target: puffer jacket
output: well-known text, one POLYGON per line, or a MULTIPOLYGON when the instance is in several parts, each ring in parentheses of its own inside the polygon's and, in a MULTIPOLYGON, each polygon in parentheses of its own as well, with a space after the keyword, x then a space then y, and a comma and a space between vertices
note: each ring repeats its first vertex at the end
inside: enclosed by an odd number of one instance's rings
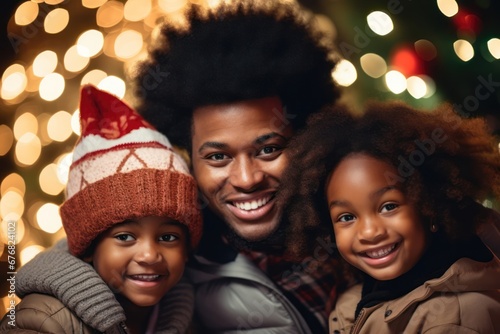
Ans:
MULTIPOLYGON (((26 264, 27 268, 19 268, 16 279, 16 294, 23 299, 20 304, 16 306, 15 323, 13 327, 7 313, 0 324, 0 333, 79 333, 83 334, 92 333, 127 333, 125 323, 126 317, 123 309, 116 299, 114 294, 97 273, 92 266, 75 257, 71 256, 67 250, 67 244, 65 240, 60 242, 48 252, 42 253, 26 264)), ((173 287, 160 301, 158 317, 155 333, 184 334, 191 330, 191 324, 194 307, 194 291, 192 283, 185 278, 173 287)))
POLYGON ((211 333, 237 334, 308 334, 312 332, 302 316, 292 304, 268 277, 243 255, 238 254, 234 260, 223 264, 209 261, 200 257, 196 265, 191 264, 186 270, 188 276, 195 286, 196 291, 195 296, 196 314, 205 329, 211 333))
POLYGON ((457 261, 439 278, 429 280, 409 293, 399 298, 381 303, 375 306, 362 309, 358 317, 354 319, 355 309, 361 298, 361 285, 354 286, 340 296, 336 305, 329 318, 330 333, 382 333, 396 334, 401 333, 454 333, 470 334, 474 333, 489 334, 500 333, 500 261, 495 258, 489 262, 479 262, 466 258, 462 258, 457 261))

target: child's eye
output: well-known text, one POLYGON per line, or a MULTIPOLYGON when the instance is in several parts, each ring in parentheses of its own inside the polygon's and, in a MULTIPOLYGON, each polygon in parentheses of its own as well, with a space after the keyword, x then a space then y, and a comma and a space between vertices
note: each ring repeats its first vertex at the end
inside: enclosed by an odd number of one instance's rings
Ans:
POLYGON ((134 240, 133 236, 129 234, 118 234, 120 235, 116 235, 115 238, 121 241, 130 241, 134 240))
POLYGON ((381 209, 381 212, 386 212, 394 210, 397 208, 398 208, 398 204, 394 203, 386 203, 388 204, 384 204, 381 209))
POLYGON ((179 239, 176 235, 170 234, 164 234, 166 235, 162 235, 160 238, 161 241, 171 242, 179 239))
POLYGON ((355 220, 355 216, 351 214, 344 214, 340 216, 339 216, 337 220, 337 221, 342 222, 349 222, 355 220))

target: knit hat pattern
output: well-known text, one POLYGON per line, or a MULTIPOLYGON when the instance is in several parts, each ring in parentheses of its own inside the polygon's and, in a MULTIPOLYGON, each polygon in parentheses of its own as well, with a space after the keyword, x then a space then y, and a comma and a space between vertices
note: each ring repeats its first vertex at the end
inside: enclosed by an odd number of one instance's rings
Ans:
POLYGON ((72 254, 79 257, 83 256, 94 240, 102 233, 112 226, 125 220, 150 216, 158 216, 172 219, 187 226, 192 247, 196 247, 201 237, 202 224, 197 202, 197 186, 184 160, 174 152, 168 138, 156 130, 134 110, 118 98, 91 85, 85 85, 81 90, 80 109, 81 135, 73 151, 73 161, 69 171, 65 202, 59 207, 64 228, 67 235, 69 249, 72 254))

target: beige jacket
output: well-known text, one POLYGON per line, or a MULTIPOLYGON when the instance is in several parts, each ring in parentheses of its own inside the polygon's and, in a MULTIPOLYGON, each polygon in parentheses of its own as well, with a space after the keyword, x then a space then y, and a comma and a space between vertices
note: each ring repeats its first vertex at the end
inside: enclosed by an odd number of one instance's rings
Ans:
POLYGON ((406 295, 394 300, 388 301, 369 308, 363 308, 355 322, 354 317, 356 306, 361 298, 361 285, 354 286, 340 296, 335 309, 330 315, 329 320, 330 333, 388 333, 392 334, 403 333, 452 333, 456 334, 475 333, 489 334, 500 333, 500 261, 495 258, 487 263, 477 262, 467 258, 462 258, 456 262, 444 273, 442 277, 430 280, 406 295))

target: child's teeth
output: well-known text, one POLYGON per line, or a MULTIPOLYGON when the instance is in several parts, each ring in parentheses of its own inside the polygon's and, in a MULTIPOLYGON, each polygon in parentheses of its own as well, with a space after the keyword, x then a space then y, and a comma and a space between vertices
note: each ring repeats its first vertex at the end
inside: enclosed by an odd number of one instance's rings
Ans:
POLYGON ((372 251, 366 252, 366 255, 371 258, 379 258, 383 257, 387 255, 395 248, 396 244, 394 244, 384 249, 376 250, 378 251, 372 251))

